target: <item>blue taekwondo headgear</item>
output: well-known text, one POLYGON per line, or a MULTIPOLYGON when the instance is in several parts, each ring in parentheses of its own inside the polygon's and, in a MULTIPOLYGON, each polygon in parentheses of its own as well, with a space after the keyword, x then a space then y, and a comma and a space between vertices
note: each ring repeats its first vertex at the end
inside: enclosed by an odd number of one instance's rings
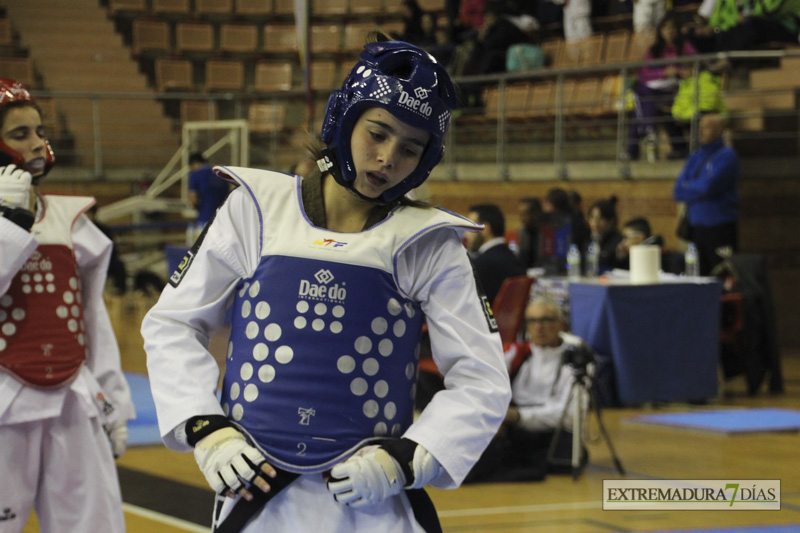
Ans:
POLYGON ((320 139, 328 146, 318 164, 323 171, 330 171, 338 183, 366 199, 384 204, 393 201, 424 182, 444 154, 444 138, 448 128, 452 110, 457 106, 456 91, 448 73, 429 53, 411 44, 398 41, 386 41, 366 44, 358 62, 352 69, 340 89, 333 92, 329 98, 320 139), (367 108, 382 107, 409 125, 430 132, 430 139, 415 170, 405 179, 376 198, 368 198, 361 195, 353 187, 356 175, 351 148, 351 135, 357 119, 367 108))

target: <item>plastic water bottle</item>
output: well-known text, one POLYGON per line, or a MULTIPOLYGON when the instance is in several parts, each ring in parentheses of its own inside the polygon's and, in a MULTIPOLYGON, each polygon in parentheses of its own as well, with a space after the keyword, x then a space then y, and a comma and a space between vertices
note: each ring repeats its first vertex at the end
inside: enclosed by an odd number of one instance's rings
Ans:
POLYGON ((567 254, 567 274, 570 279, 577 279, 581 277, 581 255, 577 245, 575 244, 571 244, 567 254))
POLYGON ((586 270, 586 277, 596 277, 599 272, 599 245, 593 238, 587 247, 586 270))
POLYGON ((699 277, 700 273, 698 252, 694 243, 689 243, 688 247, 685 253, 685 275, 688 277, 699 277))
POLYGON ((645 139, 645 149, 646 159, 648 163, 654 163, 657 158, 657 138, 655 132, 648 132, 645 139))

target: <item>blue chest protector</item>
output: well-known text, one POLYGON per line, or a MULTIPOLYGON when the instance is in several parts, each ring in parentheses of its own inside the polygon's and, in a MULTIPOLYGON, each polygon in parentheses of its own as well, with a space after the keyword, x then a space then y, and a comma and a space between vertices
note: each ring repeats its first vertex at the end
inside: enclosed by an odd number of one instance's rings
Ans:
POLYGON ((393 269, 398 254, 419 236, 437 227, 469 226, 469 222, 437 209, 399 209, 369 231, 353 234, 334 233, 310 225, 301 207, 299 181, 274 173, 241 169, 224 169, 250 191, 262 217, 262 252, 259 264, 251 278, 241 280, 236 290, 222 399, 223 411, 246 431, 276 466, 299 473, 324 471, 368 441, 384 437, 401 437, 413 420, 420 333, 424 316, 418 303, 399 291, 393 269))

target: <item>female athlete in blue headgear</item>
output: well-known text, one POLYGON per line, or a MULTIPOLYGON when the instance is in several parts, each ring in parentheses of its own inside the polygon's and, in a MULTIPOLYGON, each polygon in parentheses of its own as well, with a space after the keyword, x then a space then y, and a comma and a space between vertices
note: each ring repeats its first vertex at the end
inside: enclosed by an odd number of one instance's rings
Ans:
POLYGON ((422 487, 457 488, 502 422, 511 395, 500 342, 489 306, 479 293, 460 235, 480 227, 461 217, 408 199, 405 194, 423 183, 443 155, 443 141, 457 98, 448 74, 428 53, 405 42, 387 41, 368 44, 342 86, 329 99, 317 157, 319 169, 306 178, 253 169, 216 167, 217 175, 239 184, 175 273, 141 326, 163 441, 173 450, 193 451, 202 471, 219 496, 214 531, 437 532, 438 518, 422 487), (415 419, 414 404, 422 322, 427 322, 434 357, 447 385, 415 419), (208 349, 209 338, 231 306, 232 320, 220 401, 216 397, 219 369, 208 349))

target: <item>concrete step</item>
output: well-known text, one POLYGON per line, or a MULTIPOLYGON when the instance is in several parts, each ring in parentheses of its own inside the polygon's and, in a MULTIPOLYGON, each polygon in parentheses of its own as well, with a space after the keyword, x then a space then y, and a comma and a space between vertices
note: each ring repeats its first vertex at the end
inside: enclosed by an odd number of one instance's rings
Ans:
POLYGON ((750 73, 750 87, 755 90, 800 88, 800 69, 793 70, 777 69, 763 69, 761 70, 755 70, 750 73))
POLYGON ((744 111, 750 111, 758 109, 792 110, 796 109, 797 99, 797 91, 793 90, 782 90, 762 91, 746 90, 744 91, 733 91, 725 93, 725 101, 729 110, 744 111))
POLYGON ((800 70, 800 57, 795 56, 793 57, 785 57, 781 59, 781 69, 786 70, 800 70))

